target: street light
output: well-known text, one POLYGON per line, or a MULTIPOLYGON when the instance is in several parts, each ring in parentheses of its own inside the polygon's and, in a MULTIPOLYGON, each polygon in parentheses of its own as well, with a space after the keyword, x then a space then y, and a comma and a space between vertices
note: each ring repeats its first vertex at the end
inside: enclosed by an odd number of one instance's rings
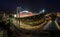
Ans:
POLYGON ((17 17, 16 13, 15 15, 14 13, 14 17, 17 17))

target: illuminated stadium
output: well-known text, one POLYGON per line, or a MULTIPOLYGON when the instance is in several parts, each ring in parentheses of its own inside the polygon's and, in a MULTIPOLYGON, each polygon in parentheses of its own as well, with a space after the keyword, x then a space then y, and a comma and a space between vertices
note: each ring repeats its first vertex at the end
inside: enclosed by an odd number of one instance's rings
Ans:
POLYGON ((44 26, 47 22, 47 19, 46 21, 44 15, 34 13, 26 11, 21 11, 23 12, 18 13, 18 17, 16 14, 14 21, 15 20, 13 23, 19 28, 30 30, 38 29, 44 26), (17 25, 18 23, 19 27, 17 25), (18 18, 18 19, 17 20, 17 18, 18 18))
POLYGON ((0 3, 0 37, 60 37, 60 0, 1 0, 0 3))
MULTIPOLYGON (((52 16, 52 13, 50 13, 46 14, 48 13, 44 14, 40 13, 36 14, 38 13, 34 13, 27 11, 23 11, 14 16, 13 23, 16 27, 20 29, 21 27, 21 29, 32 30, 41 29, 41 27, 44 31, 44 27, 47 26, 48 28, 47 24, 51 21, 53 21, 54 18, 53 15, 56 16, 53 14, 52 16)), ((56 26, 57 26, 57 25, 56 24, 56 26)))

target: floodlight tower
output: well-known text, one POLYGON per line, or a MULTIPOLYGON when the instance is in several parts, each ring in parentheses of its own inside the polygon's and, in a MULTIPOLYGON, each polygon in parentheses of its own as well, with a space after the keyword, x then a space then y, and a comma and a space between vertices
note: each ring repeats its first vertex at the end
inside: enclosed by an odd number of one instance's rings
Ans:
POLYGON ((40 14, 44 14, 45 10, 43 8, 43 10, 38 13, 40 14))

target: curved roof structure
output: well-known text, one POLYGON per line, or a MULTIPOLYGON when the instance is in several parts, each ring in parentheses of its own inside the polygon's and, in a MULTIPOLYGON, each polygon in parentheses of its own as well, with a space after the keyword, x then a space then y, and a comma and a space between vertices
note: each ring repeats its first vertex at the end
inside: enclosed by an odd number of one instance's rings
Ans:
POLYGON ((25 11, 23 11, 19 13, 18 16, 23 17, 33 16, 34 14, 31 12, 25 11))

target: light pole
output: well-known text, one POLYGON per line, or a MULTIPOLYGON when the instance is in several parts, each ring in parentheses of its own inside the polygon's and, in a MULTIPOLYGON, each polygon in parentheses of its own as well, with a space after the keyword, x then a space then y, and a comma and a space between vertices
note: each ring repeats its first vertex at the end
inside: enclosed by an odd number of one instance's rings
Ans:
POLYGON ((19 29, 20 27, 20 17, 19 12, 23 11, 21 9, 21 7, 17 7, 17 18, 19 22, 19 29), (18 18, 18 16, 19 16, 19 17, 18 18))

